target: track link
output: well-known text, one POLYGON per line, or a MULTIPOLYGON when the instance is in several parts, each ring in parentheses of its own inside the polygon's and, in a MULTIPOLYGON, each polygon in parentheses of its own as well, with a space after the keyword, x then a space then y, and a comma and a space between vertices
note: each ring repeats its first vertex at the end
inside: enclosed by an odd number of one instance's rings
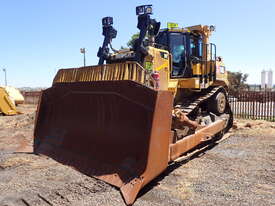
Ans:
MULTIPOLYGON (((180 109, 181 112, 185 114, 188 118, 195 120, 198 117, 194 117, 193 112, 197 110, 200 106, 216 94, 221 91, 222 91, 226 93, 226 91, 223 86, 215 86, 217 87, 212 87, 206 90, 199 94, 193 94, 191 98, 189 97, 183 98, 182 101, 184 103, 180 104, 177 104, 174 108, 176 109, 180 109), (193 119, 192 117, 193 114, 193 119)), ((232 126, 233 124, 233 114, 230 107, 228 100, 228 98, 226 95, 227 103, 225 113, 230 115, 227 123, 227 126, 224 128, 223 133, 227 132, 232 126)))
POLYGON ((180 108, 183 113, 188 116, 189 115, 195 110, 203 103, 220 91, 223 90, 224 90, 222 86, 217 86, 219 87, 214 87, 210 89, 208 89, 202 94, 193 96, 191 100, 190 99, 189 97, 185 99, 183 99, 183 104, 177 105, 174 107, 179 108, 180 108))

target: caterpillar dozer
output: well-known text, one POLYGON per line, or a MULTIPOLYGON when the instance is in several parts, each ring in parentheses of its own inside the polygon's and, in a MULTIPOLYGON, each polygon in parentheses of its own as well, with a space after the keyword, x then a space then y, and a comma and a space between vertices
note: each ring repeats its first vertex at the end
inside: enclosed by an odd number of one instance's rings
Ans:
POLYGON ((99 61, 98 65, 77 68, 59 69, 53 81, 52 87, 43 91, 38 108, 34 133, 34 153, 46 155, 64 164, 69 165, 89 176, 95 177, 119 188, 127 205, 133 204, 139 191, 152 180, 159 175, 175 160, 192 149, 211 139, 219 137, 231 127, 233 119, 227 96, 228 85, 227 74, 222 58, 216 56, 216 46, 209 42, 209 38, 214 30, 214 26, 206 26, 200 25, 182 28, 170 23, 167 29, 160 29, 160 23, 151 18, 152 10, 152 5, 144 5, 135 8, 138 19, 137 27, 140 31, 139 38, 135 40, 133 47, 129 49, 115 50, 111 43, 118 33, 113 27, 113 17, 106 17, 102 19, 104 41, 98 52, 99 61))

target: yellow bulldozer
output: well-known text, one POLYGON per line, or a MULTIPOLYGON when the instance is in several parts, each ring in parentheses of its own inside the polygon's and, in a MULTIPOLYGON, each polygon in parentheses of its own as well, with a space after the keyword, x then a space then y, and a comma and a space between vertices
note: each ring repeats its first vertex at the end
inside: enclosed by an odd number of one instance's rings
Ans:
POLYGON ((140 32, 131 49, 115 50, 111 43, 118 33, 113 27, 113 17, 106 17, 102 19, 104 41, 98 52, 99 61, 98 65, 76 68, 60 69, 54 78, 52 87, 43 91, 38 108, 34 136, 34 153, 46 155, 64 164, 69 165, 85 174, 102 180, 119 188, 127 205, 133 204, 139 191, 152 180, 159 175, 175 160, 197 146, 211 139, 219 137, 231 127, 233 119, 227 96, 228 87, 227 74, 221 57, 216 57, 216 46, 209 42, 209 37, 216 27, 199 25, 184 28, 180 28, 172 23, 168 24, 168 28, 160 29, 160 23, 151 18, 152 10, 152 5, 145 5, 136 7, 138 22, 137 26, 140 32))

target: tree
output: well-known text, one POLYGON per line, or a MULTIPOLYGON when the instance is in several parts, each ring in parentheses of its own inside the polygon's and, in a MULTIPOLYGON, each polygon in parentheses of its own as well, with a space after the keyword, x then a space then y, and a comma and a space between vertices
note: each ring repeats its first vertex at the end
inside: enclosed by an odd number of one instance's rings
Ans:
POLYGON ((228 71, 229 90, 234 92, 238 90, 246 89, 248 88, 248 84, 246 84, 247 79, 248 75, 248 74, 244 73, 246 74, 239 72, 232 72, 228 71))
POLYGON ((127 46, 130 48, 133 48, 135 40, 139 38, 139 33, 134 34, 132 35, 130 40, 127 42, 127 46))

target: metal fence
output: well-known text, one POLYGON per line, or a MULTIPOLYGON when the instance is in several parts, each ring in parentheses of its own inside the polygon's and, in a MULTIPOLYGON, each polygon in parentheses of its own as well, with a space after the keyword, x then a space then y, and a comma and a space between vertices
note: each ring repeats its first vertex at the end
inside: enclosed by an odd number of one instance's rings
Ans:
MULTIPOLYGON (((236 118, 253 119, 262 119, 275 122, 275 91, 271 91, 267 90, 263 91, 253 91, 241 90, 234 92, 229 92, 229 100, 233 113, 236 118)), ((40 91, 21 91, 25 99, 25 104, 37 104, 41 93, 40 91)))
POLYGON ((41 91, 21 91, 21 92, 24 97, 24 103, 27 104, 38 104, 38 102, 40 97, 41 91))
POLYGON ((264 91, 242 91, 230 92, 229 95, 229 101, 235 117, 239 118, 250 119, 261 119, 271 121, 275 121, 275 91, 266 90, 264 91))

